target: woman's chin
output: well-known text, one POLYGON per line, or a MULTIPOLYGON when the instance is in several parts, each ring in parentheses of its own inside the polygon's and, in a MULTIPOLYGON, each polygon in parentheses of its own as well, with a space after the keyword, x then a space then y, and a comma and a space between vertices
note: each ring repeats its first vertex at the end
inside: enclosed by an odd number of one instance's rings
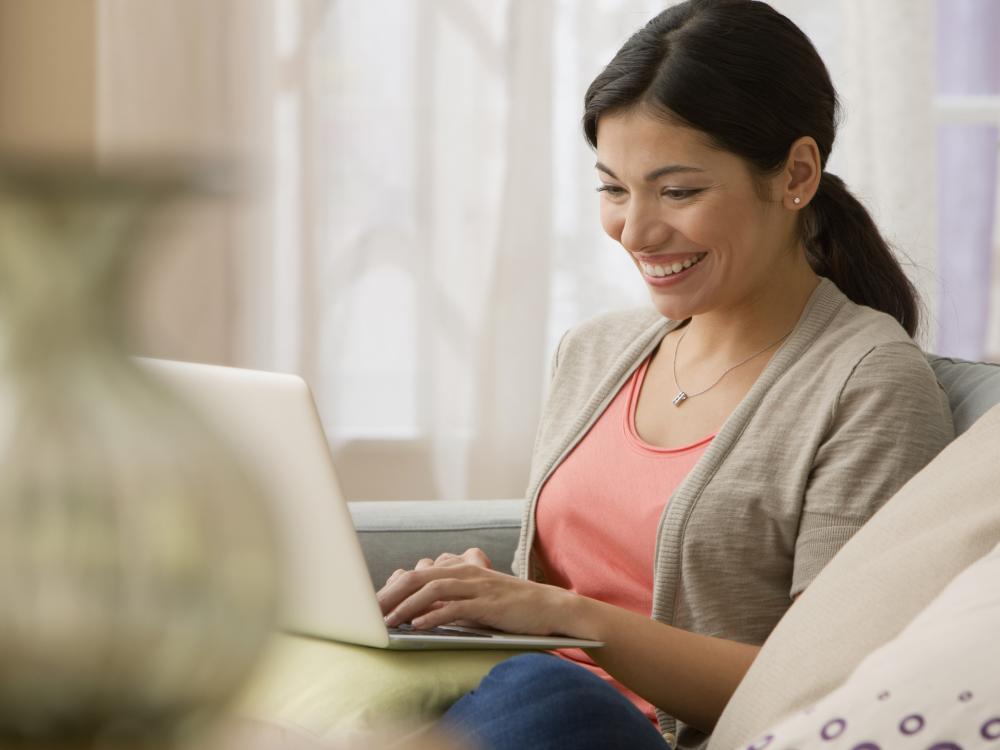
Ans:
POLYGON ((675 298, 671 298, 664 294, 652 290, 650 296, 654 307, 663 317, 672 320, 685 320, 689 318, 694 314, 693 307, 690 303, 686 303, 675 298))

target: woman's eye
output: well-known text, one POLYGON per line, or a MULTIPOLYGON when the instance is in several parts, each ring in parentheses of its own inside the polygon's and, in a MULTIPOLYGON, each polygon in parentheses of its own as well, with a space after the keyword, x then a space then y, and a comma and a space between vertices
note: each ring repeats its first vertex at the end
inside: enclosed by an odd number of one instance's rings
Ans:
MULTIPOLYGON (((661 195, 677 201, 681 201, 692 197, 703 190, 700 189, 666 188, 661 191, 661 195)), ((624 196, 627 192, 623 187, 609 184, 603 184, 596 188, 598 192, 606 193, 609 197, 616 198, 624 196)))
POLYGON ((702 191, 699 189, 689 189, 667 188, 662 191, 662 195, 663 195, 673 200, 683 200, 691 197, 702 191))

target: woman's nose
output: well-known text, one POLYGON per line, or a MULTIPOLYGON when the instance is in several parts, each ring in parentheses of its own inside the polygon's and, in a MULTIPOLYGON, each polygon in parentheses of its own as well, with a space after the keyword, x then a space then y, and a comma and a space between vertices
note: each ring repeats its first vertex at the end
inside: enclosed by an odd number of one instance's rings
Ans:
POLYGON ((629 203, 626 211, 620 239, 620 244, 630 252, 634 252, 664 244, 669 237, 671 229, 668 223, 660 213, 658 207, 642 200, 634 200, 629 203))

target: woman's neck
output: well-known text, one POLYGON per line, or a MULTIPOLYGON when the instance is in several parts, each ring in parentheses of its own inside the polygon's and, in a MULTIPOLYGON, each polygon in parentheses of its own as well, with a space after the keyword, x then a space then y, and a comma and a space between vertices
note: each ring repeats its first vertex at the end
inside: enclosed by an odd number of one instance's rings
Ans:
POLYGON ((770 283, 732 306, 692 317, 686 328, 685 346, 691 356, 727 361, 741 358, 778 341, 793 330, 820 279, 808 265, 803 255, 801 264, 797 264, 786 273, 772 278, 770 283))

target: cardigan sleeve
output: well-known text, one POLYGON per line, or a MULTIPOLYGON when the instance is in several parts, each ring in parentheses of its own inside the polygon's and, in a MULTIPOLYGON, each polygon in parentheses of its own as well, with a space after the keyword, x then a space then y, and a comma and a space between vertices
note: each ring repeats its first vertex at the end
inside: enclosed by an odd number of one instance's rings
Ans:
MULTIPOLYGON (((512 573, 517 577, 521 577, 521 570, 520 561, 526 541, 526 530, 528 526, 531 507, 530 498, 527 498, 524 509, 518 543, 514 553, 511 568, 512 573)), ((566 330, 561 336, 552 355, 549 370, 549 384, 554 379, 559 366, 559 359, 563 344, 570 330, 566 330)), ((536 436, 532 453, 532 462, 538 452, 538 447, 541 436, 542 427, 541 423, 536 431, 536 436)))
POLYGON ((837 398, 826 435, 817 451, 807 487, 795 547, 791 597, 801 592, 849 539, 894 493, 946 446, 955 435, 947 397, 919 348, 909 342, 892 342, 874 346, 856 364, 837 398))

